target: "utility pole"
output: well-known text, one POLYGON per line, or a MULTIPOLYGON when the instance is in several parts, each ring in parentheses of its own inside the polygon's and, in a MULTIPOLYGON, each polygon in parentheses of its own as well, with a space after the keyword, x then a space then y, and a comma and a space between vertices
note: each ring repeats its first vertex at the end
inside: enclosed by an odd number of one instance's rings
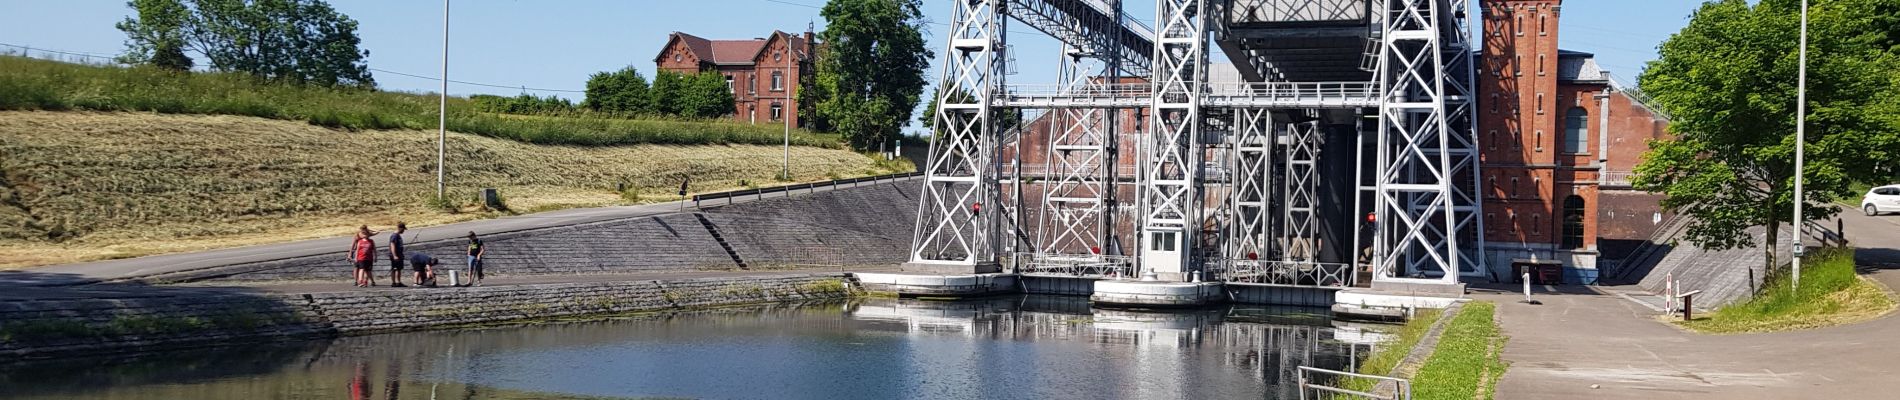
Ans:
POLYGON ((445 176, 446 130, 446 100, 448 85, 449 4, 451 0, 444 0, 442 48, 442 68, 441 87, 439 97, 438 150, 437 180, 438 192, 438 199, 445 199, 445 176))
POLYGON ((783 160, 781 178, 786 181, 793 180, 789 174, 789 146, 792 121, 797 109, 793 105, 795 85, 791 84, 790 80, 795 78, 792 68, 792 63, 796 55, 790 42, 791 34, 785 34, 781 44, 785 47, 785 76, 781 81, 785 86, 786 100, 781 108, 782 112, 782 121, 784 125, 784 135, 783 160))
POLYGON ((1802 257, 1804 252, 1802 232, 1804 231, 1804 195, 1803 190, 1804 170, 1805 117, 1806 103, 1805 98, 1807 42, 1808 36, 1808 0, 1802 0, 1798 78, 1797 131, 1794 190, 1794 232, 1792 258, 1792 288, 1798 292, 1802 257))

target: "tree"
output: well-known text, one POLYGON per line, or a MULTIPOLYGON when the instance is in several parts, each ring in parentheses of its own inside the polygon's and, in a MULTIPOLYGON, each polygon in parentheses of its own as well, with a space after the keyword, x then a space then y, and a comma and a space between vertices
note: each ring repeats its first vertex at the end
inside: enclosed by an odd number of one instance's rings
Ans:
POLYGON ((682 110, 682 103, 679 98, 685 93, 688 82, 688 76, 672 71, 662 70, 656 73, 651 88, 648 92, 650 108, 655 112, 668 115, 680 115, 682 110))
MULTIPOLYGON (((1792 222, 1799 6, 1795 0, 1762 0, 1752 7, 1745 0, 1724 0, 1705 3, 1682 30, 1660 45, 1660 55, 1640 78, 1640 85, 1671 118, 1672 139, 1655 142, 1635 172, 1637 187, 1666 195, 1663 207, 1694 217, 1683 238, 1701 247, 1717 250, 1758 246, 1746 231, 1753 227, 1766 227, 1766 267, 1776 269, 1775 248, 1781 225, 1792 222)), ((1873 160, 1895 160, 1900 149, 1900 100, 1889 94, 1897 88, 1894 72, 1900 68, 1889 34, 1894 26, 1871 5, 1882 0, 1816 1, 1810 13, 1808 108, 1804 214, 1822 220, 1838 212, 1832 201, 1851 195, 1850 182, 1878 179, 1873 160)))
POLYGON ((132 0, 126 5, 136 11, 136 17, 129 16, 114 26, 127 35, 126 52, 118 58, 125 64, 142 64, 175 71, 189 71, 194 62, 185 52, 187 30, 192 19, 191 10, 180 0, 132 0))
POLYGON ((919 0, 830 0, 820 12, 829 24, 819 36, 825 47, 824 56, 818 60, 816 81, 817 112, 840 132, 855 149, 871 148, 898 135, 914 111, 926 82, 923 74, 933 53, 925 47, 919 0))
POLYGON ((655 112, 649 93, 649 85, 647 79, 634 68, 630 66, 617 71, 594 73, 587 81, 583 106, 591 110, 627 114, 650 114, 655 112))
POLYGON ((715 118, 733 114, 735 100, 730 86, 725 75, 707 70, 687 77, 684 91, 678 98, 681 116, 695 118, 715 118))
POLYGON ((360 39, 356 34, 357 22, 335 10, 322 0, 134 0, 127 4, 139 14, 137 19, 128 18, 117 26, 128 35, 127 60, 175 68, 186 50, 194 51, 209 61, 211 69, 245 73, 263 79, 331 87, 338 86, 373 87, 374 83, 365 61, 368 53, 359 48, 360 39))

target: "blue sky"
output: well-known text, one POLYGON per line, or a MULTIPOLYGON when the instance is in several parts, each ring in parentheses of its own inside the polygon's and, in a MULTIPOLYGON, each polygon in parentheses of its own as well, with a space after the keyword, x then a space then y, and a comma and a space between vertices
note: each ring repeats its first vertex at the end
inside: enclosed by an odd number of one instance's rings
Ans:
MULTIPOLYGON (((460 95, 481 93, 511 95, 523 92, 560 95, 578 100, 581 94, 533 89, 581 90, 589 73, 632 65, 652 76, 653 58, 671 31, 682 31, 709 38, 731 39, 763 37, 775 29, 802 33, 809 22, 824 27, 817 10, 824 0, 628 0, 624 1, 586 0, 523 1, 517 0, 460 0, 451 7, 450 76, 452 80, 503 86, 495 87, 451 83, 449 92, 460 95)), ((1684 25, 1698 2, 1685 0, 1572 0, 1563 5, 1559 39, 1563 48, 1594 53, 1605 67, 1631 82, 1644 63, 1655 57, 1654 47, 1684 25)), ((331 0, 332 6, 360 22, 359 30, 378 84, 388 90, 432 92, 439 86, 442 3, 437 1, 331 0), (402 76, 397 73, 425 76, 430 79, 402 76)), ((120 0, 0 0, 0 49, 10 45, 110 56, 123 50, 124 35, 112 26, 131 12, 120 0)), ((1015 48, 1016 73, 1006 79, 1021 83, 1054 83, 1059 46, 1022 24, 1012 24, 1010 39, 1015 48)), ((950 0, 924 0, 925 18, 938 23, 949 21, 950 0)), ((1153 21, 1153 2, 1124 0, 1129 13, 1145 21, 1153 21)), ((932 49, 941 53, 943 25, 934 23, 928 36, 932 49)), ((934 68, 926 74, 934 81, 939 73, 934 68)))

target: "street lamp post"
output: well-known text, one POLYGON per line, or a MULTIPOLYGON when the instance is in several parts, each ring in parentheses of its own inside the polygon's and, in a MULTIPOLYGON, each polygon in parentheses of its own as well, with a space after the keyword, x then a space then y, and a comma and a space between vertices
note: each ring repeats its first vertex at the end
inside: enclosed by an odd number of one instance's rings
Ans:
POLYGON ((1808 1, 1803 0, 1801 6, 1801 23, 1798 76, 1797 101, 1797 120, 1794 191, 1794 215, 1795 235, 1793 239, 1792 266, 1793 270, 1792 287, 1798 291, 1802 256, 1803 252, 1802 233, 1804 229, 1804 195, 1803 191, 1804 171, 1805 113, 1806 105, 1805 96, 1807 43, 1808 35, 1808 1))
POLYGON ((446 130, 446 99, 448 87, 448 54, 449 32, 449 6, 450 0, 444 0, 442 48, 442 69, 441 86, 439 95, 438 152, 437 178, 438 200, 445 198, 445 176, 446 130))
POLYGON ((796 107, 793 107, 795 85, 787 81, 793 78, 792 61, 796 56, 790 41, 790 35, 785 35, 781 41, 785 48, 785 77, 780 80, 786 87, 786 100, 781 108, 781 117, 784 124, 784 136, 783 159, 781 178, 787 181, 792 180, 789 174, 789 148, 791 128, 791 116, 796 113, 796 107))

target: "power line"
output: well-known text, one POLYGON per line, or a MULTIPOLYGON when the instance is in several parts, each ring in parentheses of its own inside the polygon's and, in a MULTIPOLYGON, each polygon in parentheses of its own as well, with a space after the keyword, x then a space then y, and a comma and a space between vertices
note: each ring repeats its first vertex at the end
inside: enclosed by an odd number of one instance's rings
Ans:
MULTIPOLYGON (((559 92, 574 93, 585 93, 585 90, 555 89, 526 87, 524 86, 514 86, 491 84, 454 80, 452 79, 448 82, 467 85, 488 87, 510 89, 517 89, 529 91, 559 92)), ((439 80, 442 78, 405 73, 377 68, 368 68, 373 71, 415 78, 434 80, 439 80)))

